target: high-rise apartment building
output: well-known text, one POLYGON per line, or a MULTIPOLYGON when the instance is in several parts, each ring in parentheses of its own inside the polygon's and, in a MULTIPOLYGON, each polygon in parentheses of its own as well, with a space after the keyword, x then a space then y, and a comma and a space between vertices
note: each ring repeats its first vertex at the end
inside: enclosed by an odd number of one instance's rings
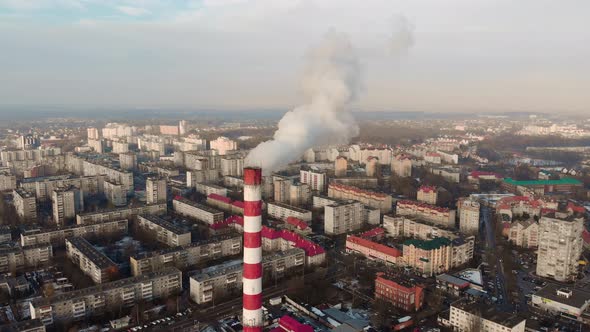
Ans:
POLYGON ((13 202, 18 216, 23 220, 35 220, 37 217, 37 207, 35 195, 21 188, 16 188, 18 189, 13 190, 13 202))
POLYGON ((295 206, 308 205, 311 201, 311 189, 309 185, 304 183, 294 183, 290 185, 289 204, 295 206))
POLYGON ((324 228, 326 234, 337 235, 355 231, 361 228, 363 217, 363 206, 360 202, 352 200, 348 200, 346 201, 341 201, 328 205, 324 206, 324 228))
POLYGON ((432 205, 436 205, 438 196, 438 192, 436 187, 430 186, 422 186, 418 189, 417 196, 417 201, 427 203, 432 205))
POLYGON ((225 155, 229 151, 237 150, 238 146, 237 142, 230 139, 226 137, 221 136, 214 140, 210 141, 210 148, 213 150, 217 150, 219 155, 225 155))
POLYGON ((318 171, 314 170, 300 170, 300 182, 305 183, 310 185, 312 191, 321 192, 325 192, 326 188, 327 181, 325 172, 318 171))
POLYGON ((162 178, 155 178, 151 177, 146 180, 146 200, 147 204, 165 203, 167 200, 167 187, 166 180, 162 178))
POLYGON ((457 204, 459 215, 459 226, 462 233, 469 234, 476 234, 479 232, 480 216, 480 203, 475 200, 467 199, 460 199, 457 204))
POLYGON ((347 174, 348 161, 346 157, 340 156, 338 156, 335 161, 335 176, 338 177, 345 177, 347 174))
POLYGON ((92 139, 96 140, 99 139, 99 131, 97 128, 93 127, 89 128, 87 128, 87 135, 88 139, 92 139))
POLYGON ((536 274, 541 277, 552 278, 558 281, 570 281, 575 279, 577 274, 578 261, 583 249, 583 243, 582 234, 584 230, 584 217, 577 218, 573 216, 568 216, 563 213, 556 212, 552 214, 541 217, 539 224, 539 233, 537 263, 536 274))
POLYGON ((123 153, 119 154, 119 161, 121 169, 126 170, 132 170, 137 168, 137 158, 136 154, 131 152, 126 152, 128 153, 123 153))
POLYGON ((68 188, 62 188, 53 190, 52 195, 52 201, 53 221, 59 226, 64 226, 68 220, 74 219, 77 212, 83 211, 83 196, 81 191, 73 186, 68 188))
POLYGON ((227 156, 221 158, 220 163, 220 170, 222 176, 230 176, 239 177, 243 176, 244 158, 237 156, 227 156))

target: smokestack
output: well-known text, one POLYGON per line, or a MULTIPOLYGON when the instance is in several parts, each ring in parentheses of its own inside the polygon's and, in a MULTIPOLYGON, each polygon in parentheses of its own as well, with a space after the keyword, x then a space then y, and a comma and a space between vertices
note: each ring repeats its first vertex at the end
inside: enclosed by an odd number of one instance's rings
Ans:
POLYGON ((262 297, 262 242, 261 233, 262 225, 261 210, 262 206, 261 193, 262 169, 257 167, 245 167, 243 172, 244 180, 244 236, 243 241, 244 245, 243 272, 243 310, 242 323, 244 332, 262 332, 263 328, 262 297))

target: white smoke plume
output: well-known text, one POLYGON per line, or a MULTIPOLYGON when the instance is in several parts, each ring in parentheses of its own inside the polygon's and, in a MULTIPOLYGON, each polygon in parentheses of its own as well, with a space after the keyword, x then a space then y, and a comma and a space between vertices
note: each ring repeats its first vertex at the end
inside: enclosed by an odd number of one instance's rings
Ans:
MULTIPOLYGON (((290 163, 299 159, 306 150, 313 147, 348 143, 351 138, 358 135, 359 129, 351 113, 350 104, 355 100, 361 89, 361 73, 359 59, 346 34, 329 31, 318 46, 312 49, 308 56, 308 63, 302 79, 302 88, 308 102, 285 114, 278 124, 278 129, 275 133, 273 139, 260 144, 249 153, 246 159, 246 165, 261 167, 266 174, 279 170, 290 163)), ((406 40, 411 45, 412 38, 403 37, 395 41, 406 40)), ((409 30, 401 30, 404 34, 409 30)))

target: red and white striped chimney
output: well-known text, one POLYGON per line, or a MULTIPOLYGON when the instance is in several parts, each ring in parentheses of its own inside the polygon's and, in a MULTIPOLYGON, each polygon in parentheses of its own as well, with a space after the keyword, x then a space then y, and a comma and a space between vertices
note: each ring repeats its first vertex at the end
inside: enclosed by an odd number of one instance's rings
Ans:
POLYGON ((262 206, 261 191, 262 172, 260 168, 256 167, 245 167, 243 172, 244 180, 244 242, 243 277, 243 312, 242 323, 244 332, 262 332, 263 328, 262 297, 262 239, 261 235, 262 225, 261 210, 262 206))

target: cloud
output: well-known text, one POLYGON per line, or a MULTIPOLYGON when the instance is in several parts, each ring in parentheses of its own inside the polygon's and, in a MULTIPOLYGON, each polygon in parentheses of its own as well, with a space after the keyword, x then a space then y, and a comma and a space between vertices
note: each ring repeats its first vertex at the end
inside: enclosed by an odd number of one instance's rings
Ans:
POLYGON ((151 11, 145 8, 134 7, 130 6, 116 6, 117 10, 127 15, 135 17, 145 16, 151 14, 151 11))

